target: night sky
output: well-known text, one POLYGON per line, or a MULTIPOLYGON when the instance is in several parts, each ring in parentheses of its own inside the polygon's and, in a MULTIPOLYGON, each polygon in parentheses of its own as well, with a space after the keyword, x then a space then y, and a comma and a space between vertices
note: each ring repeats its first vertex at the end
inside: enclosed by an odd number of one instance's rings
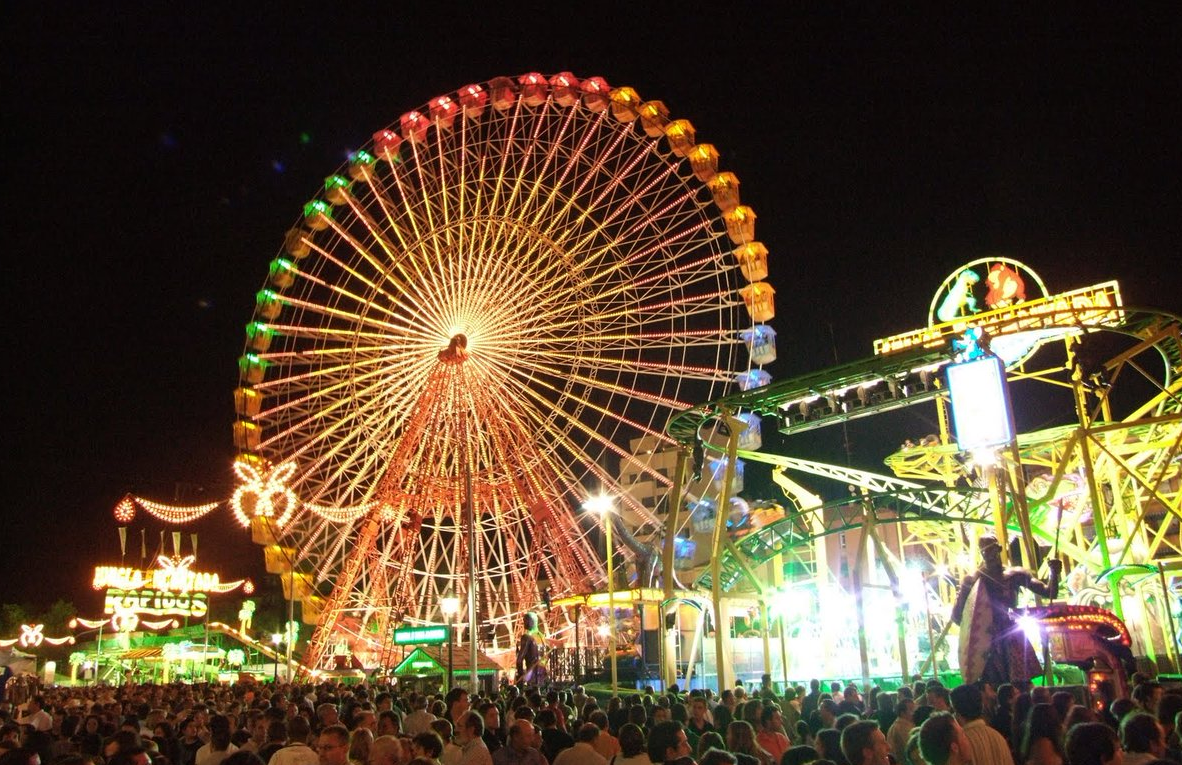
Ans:
MULTIPOLYGON (((871 355, 872 339, 921 326, 935 288, 959 263, 1001 254, 1031 265, 1055 291, 1119 278, 1127 303, 1182 311, 1177 252, 1182 241, 1181 80, 1177 20, 1046 16, 903 19, 743 10, 745 4, 648 4, 539 4, 478 11, 445 3, 387 3, 362 11, 343 4, 116 4, 99 10, 77 3, 49 12, 49 4, 6 5, 2 84, 6 223, 3 229, 7 440, 0 554, 0 602, 49 603, 61 596, 93 616, 100 604, 87 585, 91 566, 120 558, 112 507, 124 493, 189 504, 227 497, 232 489, 232 392, 254 297, 287 229, 347 153, 404 112, 470 82, 533 71, 597 75, 663 101, 721 150, 721 167, 739 174, 744 200, 758 212, 757 235, 772 252, 780 337, 777 379, 871 355)), ((262 555, 224 511, 199 525, 199 568, 256 576, 262 555)), ((854 437, 852 462, 874 469, 892 445, 854 437)), ((137 562, 140 527, 154 549, 161 525, 136 518, 128 561, 137 562)))

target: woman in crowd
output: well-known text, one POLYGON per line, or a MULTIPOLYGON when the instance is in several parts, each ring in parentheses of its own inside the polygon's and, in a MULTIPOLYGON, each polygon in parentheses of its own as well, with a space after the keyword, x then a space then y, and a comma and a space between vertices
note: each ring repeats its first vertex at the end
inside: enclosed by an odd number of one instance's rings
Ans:
POLYGON ((770 754, 757 743, 753 726, 745 720, 735 720, 727 728, 727 749, 738 757, 738 765, 777 765, 770 754))
POLYGON ((1062 724, 1053 706, 1047 702, 1032 706, 1025 722, 1017 762, 1021 765, 1063 765, 1064 760, 1062 724))

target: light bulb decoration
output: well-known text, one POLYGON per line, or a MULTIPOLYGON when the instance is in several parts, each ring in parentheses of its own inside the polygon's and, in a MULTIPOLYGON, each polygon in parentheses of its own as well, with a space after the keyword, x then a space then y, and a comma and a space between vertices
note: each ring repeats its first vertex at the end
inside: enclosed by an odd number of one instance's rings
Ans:
POLYGON ((37 648, 46 643, 56 646, 67 644, 73 644, 75 640, 74 636, 56 637, 48 637, 44 635, 44 624, 38 624, 34 625, 22 624, 20 628, 22 633, 16 638, 10 639, 0 639, 0 647, 8 648, 16 645, 22 648, 30 649, 37 648))
POLYGON ((182 525, 196 520, 208 514, 218 507, 221 502, 213 502, 190 506, 167 505, 129 494, 120 500, 113 510, 113 514, 117 522, 124 524, 130 523, 139 508, 156 518, 172 525, 182 525))
POLYGON ((284 463, 269 471, 261 470, 239 459, 234 464, 234 471, 242 482, 231 497, 230 503, 233 514, 242 526, 249 527, 253 518, 268 518, 278 527, 283 527, 290 519, 298 503, 297 496, 285 483, 296 473, 295 463, 284 463))

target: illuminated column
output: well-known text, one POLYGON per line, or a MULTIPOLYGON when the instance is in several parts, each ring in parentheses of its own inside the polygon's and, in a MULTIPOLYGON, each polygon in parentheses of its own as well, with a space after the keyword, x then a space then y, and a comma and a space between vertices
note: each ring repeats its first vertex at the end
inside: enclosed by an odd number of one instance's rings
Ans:
POLYGON ((447 690, 450 691, 454 684, 454 666, 453 661, 454 639, 454 617, 458 613, 460 605, 459 597, 448 596, 440 599, 440 607, 441 611, 448 621, 448 657, 447 690))
POLYGON ((617 650, 616 619, 614 600, 615 595, 612 527, 611 515, 613 507, 613 499, 607 495, 599 495, 588 500, 584 505, 586 509, 600 515, 604 523, 607 573, 609 640, 609 655, 611 678, 611 690, 613 698, 618 692, 618 673, 617 650))

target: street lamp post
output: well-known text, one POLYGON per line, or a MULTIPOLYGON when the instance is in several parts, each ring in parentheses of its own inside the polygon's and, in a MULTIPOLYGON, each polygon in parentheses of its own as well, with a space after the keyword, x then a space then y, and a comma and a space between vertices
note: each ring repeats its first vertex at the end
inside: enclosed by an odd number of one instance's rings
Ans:
POLYGON ((440 610, 448 619, 448 656, 447 679, 447 691, 451 690, 454 684, 454 665, 453 660, 454 638, 454 617, 458 612, 460 603, 459 598, 452 596, 440 598, 440 610))
POLYGON ((279 647, 282 641, 282 635, 278 633, 273 633, 271 636, 271 641, 273 645, 273 681, 276 685, 278 681, 278 675, 279 647))
POLYGON ((588 500, 585 504, 585 508, 601 515, 604 520, 608 594, 609 655, 611 678, 611 690, 613 698, 618 694, 617 640, 616 629, 614 570, 611 514, 613 509, 613 497, 601 494, 588 500))

